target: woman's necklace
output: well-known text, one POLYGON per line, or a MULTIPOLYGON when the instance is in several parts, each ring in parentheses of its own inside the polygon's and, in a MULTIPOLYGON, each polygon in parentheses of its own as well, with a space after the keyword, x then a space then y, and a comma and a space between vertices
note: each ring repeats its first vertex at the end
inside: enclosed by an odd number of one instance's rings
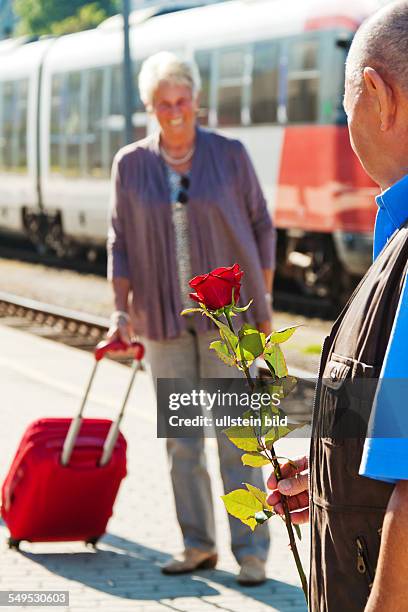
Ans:
POLYGON ((182 165, 190 161, 193 156, 195 149, 194 145, 183 157, 175 158, 168 154, 162 146, 160 146, 160 153, 163 158, 167 164, 173 165, 175 166, 182 165))

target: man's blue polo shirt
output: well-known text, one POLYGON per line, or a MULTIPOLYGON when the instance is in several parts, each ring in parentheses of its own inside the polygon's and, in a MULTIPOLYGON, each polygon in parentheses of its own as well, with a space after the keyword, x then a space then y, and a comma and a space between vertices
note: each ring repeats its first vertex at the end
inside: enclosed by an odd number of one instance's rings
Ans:
MULTIPOLYGON (((408 275, 403 286, 379 381, 360 467, 360 475, 392 483, 402 479, 408 479, 408 275)), ((374 233, 374 260, 394 233, 408 220, 408 175, 407 175, 376 198, 378 209, 374 233)))

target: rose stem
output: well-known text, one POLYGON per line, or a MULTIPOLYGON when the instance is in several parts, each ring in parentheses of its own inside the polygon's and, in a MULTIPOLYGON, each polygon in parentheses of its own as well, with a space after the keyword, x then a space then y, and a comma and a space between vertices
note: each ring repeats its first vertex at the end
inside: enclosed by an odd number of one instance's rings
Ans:
MULTIPOLYGON (((281 495, 282 504, 284 511, 285 519, 285 523, 288 534, 291 549, 302 585, 302 589, 307 603, 308 603, 308 588, 307 581, 297 547, 287 500, 287 496, 281 495)), ((271 447, 271 454, 268 453, 268 449, 262 445, 262 441, 258 436, 258 441, 264 449, 266 456, 272 464, 277 481, 282 480, 282 476, 279 463, 273 445, 271 447)), ((255 390, 255 385, 253 381, 248 368, 244 359, 242 359, 242 366, 250 388, 251 392, 255 390)), ((230 329, 235 335, 235 332, 229 311, 224 310, 224 312, 230 329)), ((273 376, 276 376, 274 371, 272 372, 273 376)))

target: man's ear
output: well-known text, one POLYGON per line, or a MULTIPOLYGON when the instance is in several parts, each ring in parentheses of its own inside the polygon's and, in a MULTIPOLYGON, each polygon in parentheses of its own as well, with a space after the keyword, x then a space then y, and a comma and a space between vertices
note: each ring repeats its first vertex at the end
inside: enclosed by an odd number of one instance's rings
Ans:
POLYGON ((380 128, 383 131, 387 131, 394 124, 396 106, 395 101, 395 97, 393 89, 374 68, 369 67, 365 67, 363 73, 366 88, 369 95, 374 98, 378 109, 380 128))

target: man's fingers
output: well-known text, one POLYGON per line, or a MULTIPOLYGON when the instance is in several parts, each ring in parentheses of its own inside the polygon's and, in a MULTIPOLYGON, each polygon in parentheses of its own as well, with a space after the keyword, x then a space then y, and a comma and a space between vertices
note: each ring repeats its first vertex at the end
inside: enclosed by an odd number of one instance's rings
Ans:
POLYGON ((301 511, 291 513, 291 520, 293 524, 299 524, 297 525, 303 524, 309 522, 309 508, 308 508, 301 511))
POLYGON ((271 493, 267 498, 267 502, 269 505, 274 506, 279 503, 280 503, 281 499, 281 495, 279 491, 277 489, 271 493))
POLYGON ((302 473, 298 474, 291 478, 287 478, 283 480, 278 482, 277 488, 283 495, 288 496, 293 496, 298 495, 304 491, 307 491, 308 487, 308 475, 307 471, 302 473))
MULTIPOLYGON (((284 479, 292 477, 298 472, 302 472, 308 468, 308 457, 305 456, 300 458, 295 459, 290 462, 285 463, 281 465, 281 474, 284 479)), ((269 476, 267 483, 268 488, 272 489, 272 490, 277 488, 277 482, 276 477, 274 473, 269 476)))
MULTIPOLYGON (((287 497, 286 500, 288 507, 290 511, 303 509, 309 507, 309 496, 307 491, 305 491, 294 497, 287 497)), ((273 492, 267 499, 267 503, 274 507, 275 512, 279 514, 283 514, 282 498, 278 492, 273 492)))

